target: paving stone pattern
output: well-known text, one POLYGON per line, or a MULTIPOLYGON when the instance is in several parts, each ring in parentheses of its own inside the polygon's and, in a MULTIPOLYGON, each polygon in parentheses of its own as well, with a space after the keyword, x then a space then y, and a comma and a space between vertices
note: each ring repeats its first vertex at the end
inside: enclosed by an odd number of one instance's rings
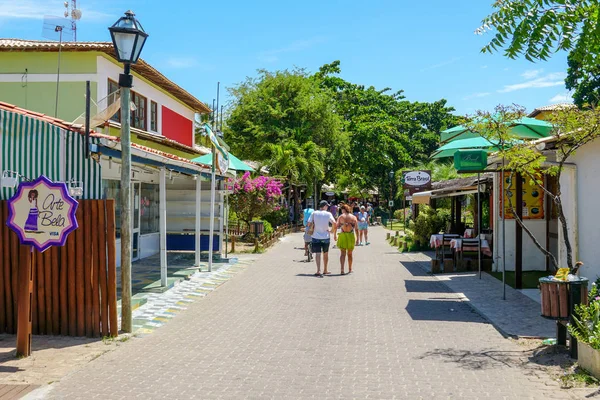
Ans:
MULTIPOLYGON (((506 284, 506 298, 503 299, 502 282, 490 275, 484 272, 479 280, 479 273, 467 272, 469 273, 443 274, 437 274, 436 278, 466 301, 479 312, 492 322, 503 334, 510 336, 540 338, 556 337, 556 322, 541 317, 541 308, 540 304, 506 284)), ((431 270, 431 254, 423 253, 407 253, 401 255, 400 259, 405 265, 416 264, 427 271, 431 270)))
MULTIPOLYGON (((228 263, 214 263, 212 272, 197 272, 188 279, 178 283, 171 289, 164 293, 154 293, 140 294, 147 302, 132 312, 133 322, 133 332, 139 335, 149 334, 166 323, 178 313, 187 309, 189 304, 207 295, 226 282, 253 262, 253 258, 244 257, 228 263)), ((205 271, 207 265, 201 264, 205 271)))
POLYGON ((394 399, 576 399, 576 392, 563 391, 537 366, 524 363, 522 349, 504 338, 465 302, 418 266, 400 264, 401 255, 384 241, 385 231, 379 227, 370 231, 371 246, 357 247, 355 271, 352 275, 337 276, 339 250, 333 248, 330 270, 335 274, 322 278, 313 277, 314 263, 304 262, 301 234, 292 234, 212 294, 187 305, 187 309, 150 335, 130 340, 116 350, 98 358, 53 386, 49 394, 51 398, 164 399, 270 398, 277 399, 394 399))

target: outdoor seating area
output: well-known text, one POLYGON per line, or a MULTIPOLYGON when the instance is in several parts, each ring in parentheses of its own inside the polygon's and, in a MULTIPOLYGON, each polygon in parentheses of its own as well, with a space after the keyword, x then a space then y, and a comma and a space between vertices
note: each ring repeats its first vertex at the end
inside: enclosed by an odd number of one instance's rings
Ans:
POLYGON ((438 273, 442 272, 447 273, 458 271, 479 270, 479 260, 481 260, 481 270, 491 270, 492 260, 491 234, 482 234, 474 236, 474 230, 470 228, 465 230, 462 236, 458 234, 443 233, 430 235, 430 247, 435 250, 435 257, 432 261, 432 273, 438 273))

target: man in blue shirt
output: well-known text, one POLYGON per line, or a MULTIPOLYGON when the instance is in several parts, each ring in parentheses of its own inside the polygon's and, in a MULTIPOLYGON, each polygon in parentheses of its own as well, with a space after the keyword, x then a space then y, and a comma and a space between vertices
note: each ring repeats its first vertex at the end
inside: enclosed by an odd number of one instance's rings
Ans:
POLYGON ((312 205, 307 205, 307 208, 303 210, 303 224, 305 228, 304 239, 305 247, 305 256, 309 255, 308 254, 308 247, 309 245, 312 241, 312 237, 308 233, 308 221, 314 210, 311 206, 312 205))

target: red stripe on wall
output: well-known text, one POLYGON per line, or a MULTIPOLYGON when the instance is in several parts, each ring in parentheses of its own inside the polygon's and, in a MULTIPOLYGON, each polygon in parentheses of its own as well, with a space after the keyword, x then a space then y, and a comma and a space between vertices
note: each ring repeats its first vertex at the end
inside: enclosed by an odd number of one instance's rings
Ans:
POLYGON ((193 147, 194 143, 193 124, 192 120, 185 117, 162 105, 162 135, 177 142, 188 146, 193 147))

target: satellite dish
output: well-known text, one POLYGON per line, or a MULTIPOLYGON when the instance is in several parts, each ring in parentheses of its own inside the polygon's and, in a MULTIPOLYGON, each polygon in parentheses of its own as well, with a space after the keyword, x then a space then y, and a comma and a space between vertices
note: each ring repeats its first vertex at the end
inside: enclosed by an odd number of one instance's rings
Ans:
POLYGON ((77 9, 73 9, 71 13, 71 16, 73 20, 80 20, 82 16, 82 14, 81 10, 77 9))

